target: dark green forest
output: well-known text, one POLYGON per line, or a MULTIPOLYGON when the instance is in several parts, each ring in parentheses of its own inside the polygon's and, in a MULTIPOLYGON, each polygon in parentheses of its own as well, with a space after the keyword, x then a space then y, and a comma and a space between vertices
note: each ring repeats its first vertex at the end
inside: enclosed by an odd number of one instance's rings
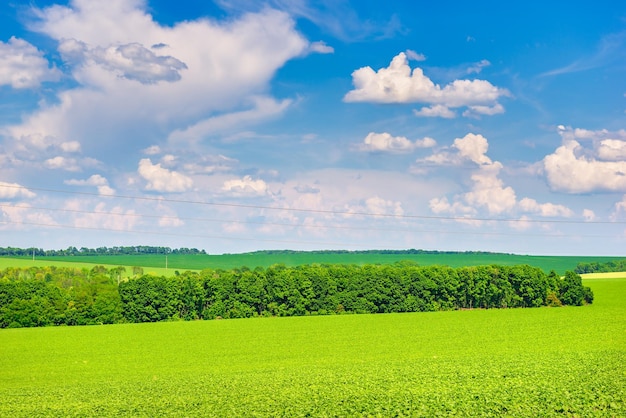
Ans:
POLYGON ((89 256, 112 255, 136 255, 159 254, 163 255, 172 254, 206 254, 205 250, 199 250, 195 248, 183 248, 173 249, 168 247, 137 245, 138 246, 120 246, 91 248, 83 247, 79 248, 71 246, 66 249, 54 250, 46 250, 39 248, 34 248, 0 247, 0 256, 19 257, 29 257, 34 256, 38 257, 53 256, 89 256))
POLYGON ((602 262, 578 263, 574 271, 575 273, 580 274, 593 273, 616 272, 621 272, 626 271, 626 259, 612 261, 602 262))
POLYGON ((140 268, 132 272, 137 276, 129 280, 122 279, 124 267, 110 269, 100 266, 89 269, 57 267, 8 268, 0 271, 0 328, 61 325, 77 325, 251 317, 437 311, 441 310, 507 308, 592 304, 593 294, 589 288, 583 286, 581 276, 569 270, 562 279, 554 272, 547 274, 540 269, 526 265, 510 266, 493 265, 473 267, 421 266, 408 261, 389 265, 305 265, 294 267, 275 265, 268 268, 189 271, 170 277, 143 275, 140 268))

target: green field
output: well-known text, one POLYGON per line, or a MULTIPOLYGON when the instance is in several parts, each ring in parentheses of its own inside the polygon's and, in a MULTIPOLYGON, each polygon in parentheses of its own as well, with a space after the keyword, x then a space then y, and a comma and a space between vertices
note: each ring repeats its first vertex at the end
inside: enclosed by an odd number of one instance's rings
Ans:
MULTIPOLYGON (((387 254, 293 252, 277 253, 255 252, 253 253, 212 255, 197 255, 171 254, 167 256, 168 271, 165 270, 166 264, 166 255, 128 255, 68 256, 42 257, 35 260, 38 265, 49 265, 58 263, 75 262, 116 266, 139 266, 169 275, 176 270, 229 269, 246 266, 252 269, 257 266, 266 267, 276 264, 284 264, 288 266, 317 263, 322 264, 386 264, 409 259, 421 265, 445 265, 456 267, 497 264, 502 265, 513 265, 526 264, 540 268, 546 272, 554 270, 562 274, 567 270, 573 270, 580 262, 604 262, 625 258, 623 257, 540 256, 488 253, 448 253, 426 254, 387 254)), ((0 257, 0 268, 14 265, 14 260, 19 260, 27 266, 33 261, 29 258, 10 258, 0 257)))
POLYGON ((626 416, 626 279, 598 279, 584 280, 595 292, 594 304, 581 307, 477 310, 406 314, 349 315, 136 324, 103 326, 0 329, 0 416, 23 417, 50 416, 508 416, 626 416))
MULTIPOLYGON (((101 262, 97 262, 94 257, 93 262, 76 257, 65 257, 70 261, 48 258, 40 258, 33 260, 30 258, 18 258, 0 257, 0 269, 13 268, 43 267, 50 266, 76 268, 85 268, 89 270, 98 265, 104 265, 110 268, 121 266, 125 267, 127 271, 123 277, 132 277, 132 266, 139 266, 144 268, 144 273, 167 276, 171 276, 175 274, 176 269, 172 268, 158 267, 153 266, 154 262, 149 265, 137 264, 132 263, 133 260, 125 260, 132 262, 123 264, 107 263, 107 257, 102 256, 98 258, 101 262)), ((180 269, 183 270, 195 270, 193 269, 180 269)))

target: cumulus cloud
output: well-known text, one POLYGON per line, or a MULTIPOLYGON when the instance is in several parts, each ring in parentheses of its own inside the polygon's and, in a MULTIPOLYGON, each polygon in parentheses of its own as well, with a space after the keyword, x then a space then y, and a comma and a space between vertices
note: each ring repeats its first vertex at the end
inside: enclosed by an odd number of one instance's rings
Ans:
POLYGON ((614 209, 611 218, 614 220, 620 219, 620 218, 625 216, 626 214, 626 195, 624 195, 621 201, 617 202, 614 206, 614 209))
POLYGON ((427 148, 435 146, 437 142, 433 139, 428 137, 419 140, 411 141, 405 137, 401 136, 393 136, 387 132, 379 133, 370 132, 365 138, 363 142, 357 146, 360 151, 375 152, 408 153, 417 148, 427 148))
MULTIPOLYGON (((549 217, 569 217, 573 216, 572 210, 562 205, 550 203, 539 204, 536 200, 529 198, 522 198, 519 203, 520 208, 526 212, 539 214, 540 216, 549 217)), ((592 211, 586 210, 584 214, 586 219, 593 219, 594 216, 592 211)))
POLYGON ((183 192, 190 189, 193 184, 193 180, 181 173, 163 168, 160 163, 152 164, 151 160, 146 158, 139 161, 138 172, 143 179, 147 181, 146 189, 161 192, 183 192))
MULTIPOLYGON (((389 66, 375 71, 369 66, 355 70, 352 74, 353 82, 355 89, 347 93, 344 97, 345 102, 401 103, 425 103, 433 105, 442 105, 448 108, 453 108, 473 106, 489 114, 486 108, 499 109, 497 99, 509 95, 507 90, 496 87, 486 80, 474 79, 475 80, 457 79, 442 87, 434 82, 424 74, 421 68, 411 69, 408 63, 407 55, 403 52, 393 58, 389 66)), ((428 109, 423 109, 419 112, 429 113, 428 109)), ((431 108, 430 113, 436 112, 431 108)), ((439 111, 444 115, 448 113, 439 111)))
POLYGON ((80 167, 77 160, 74 158, 70 158, 62 156, 55 156, 57 157, 50 158, 44 161, 44 166, 49 169, 59 169, 72 172, 80 171, 80 167))
POLYGON ((36 196, 36 194, 29 190, 27 188, 16 183, 0 182, 0 199, 12 199, 20 197, 27 198, 32 198, 36 196))
POLYGON ((550 203, 540 203, 531 198, 525 197, 519 200, 514 189, 503 182, 499 175, 504 166, 498 161, 493 161, 487 155, 489 145, 487 139, 481 135, 470 133, 461 138, 456 138, 449 150, 441 151, 421 160, 440 165, 470 163, 477 165, 477 169, 470 175, 470 191, 454 195, 452 204, 447 196, 430 199, 429 203, 430 209, 437 214, 447 213, 461 218, 479 213, 482 208, 490 215, 513 214, 517 212, 536 214, 542 217, 570 217, 575 215, 570 209, 562 205, 550 203))
POLYGON ((597 191, 626 191, 626 131, 609 132, 605 130, 593 131, 582 129, 574 129, 560 125, 557 129, 562 139, 562 145, 543 159, 543 168, 549 185, 555 190, 571 193, 585 193, 597 191))
POLYGON ((9 85, 16 89, 31 88, 35 88, 40 86, 42 82, 51 81, 58 81, 61 75, 60 71, 54 67, 50 67, 48 61, 44 58, 43 53, 31 44, 21 39, 11 37, 7 43, 0 41, 0 85, 9 85))
POLYGON ((102 195, 111 195, 115 193, 115 190, 110 187, 107 179, 99 174, 95 174, 84 180, 71 179, 63 182, 68 185, 81 186, 92 186, 97 187, 98 193, 102 195))
POLYGON ((237 195, 244 195, 258 196, 267 194, 268 188, 267 183, 261 179, 253 180, 251 176, 247 175, 240 179, 234 179, 225 181, 222 187, 222 191, 237 195))
POLYGON ((83 212, 73 219, 73 225, 78 228, 89 228, 104 229, 118 231, 131 231, 137 224, 140 218, 136 214, 134 210, 125 208, 121 206, 115 206, 108 208, 105 202, 99 202, 94 206, 89 202, 76 200, 72 200, 65 203, 65 209, 72 211, 83 212))
POLYGON ((473 183, 472 190, 468 192, 464 195, 464 199, 471 207, 481 207, 486 208, 489 214, 499 214, 509 212, 516 206, 516 195, 514 190, 509 186, 504 186, 503 181, 497 176, 503 165, 498 162, 488 165, 481 165, 478 171, 470 176, 473 183))
MULTIPOLYGON (((238 130, 241 123, 251 124, 279 115, 292 104, 292 100, 276 99, 267 94, 269 83, 276 71, 292 58, 301 57, 310 44, 295 28, 295 21, 286 13, 267 8, 222 21, 205 19, 185 21, 166 26, 161 25, 149 14, 146 2, 139 0, 112 0, 105 3, 97 0, 74 0, 66 6, 58 5, 34 10, 38 20, 30 23, 30 29, 56 40, 67 65, 67 72, 76 84, 72 88, 58 91, 56 99, 41 102, 38 110, 24 116, 21 123, 6 128, 6 137, 23 148, 35 145, 25 142, 24 138, 44 138, 47 143, 59 144, 80 140, 80 151, 87 155, 96 155, 107 164, 119 159, 117 145, 132 146, 127 152, 138 152, 151 146, 160 138, 204 139, 196 136, 227 129, 238 130)), ((59 160, 49 161, 52 167, 60 167, 59 160)))
POLYGON ((181 61, 171 56, 161 56, 146 48, 142 44, 134 43, 106 47, 96 47, 90 48, 86 43, 73 39, 62 40, 59 46, 59 50, 65 59, 76 65, 91 65, 100 66, 106 70, 113 72, 116 76, 137 81, 144 84, 150 84, 162 81, 178 81, 181 77, 180 71, 187 69, 187 65, 181 61))
POLYGON ((433 163, 439 165, 447 164, 456 165, 462 164, 466 162, 472 162, 478 164, 492 164, 491 160, 486 154, 488 150, 488 142, 486 138, 479 134, 468 133, 464 137, 455 139, 449 150, 444 149, 429 156, 422 160, 418 160, 418 162, 424 162, 433 163))

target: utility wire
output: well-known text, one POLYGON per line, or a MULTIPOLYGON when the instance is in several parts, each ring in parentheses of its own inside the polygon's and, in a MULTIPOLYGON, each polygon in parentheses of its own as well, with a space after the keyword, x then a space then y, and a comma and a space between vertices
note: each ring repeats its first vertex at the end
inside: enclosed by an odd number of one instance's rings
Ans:
POLYGON ((583 220, 549 219, 526 219, 504 218, 471 217, 459 216, 402 215, 392 214, 382 214, 367 212, 355 212, 317 209, 295 208, 284 208, 272 206, 230 203, 199 201, 158 197, 134 196, 111 194, 102 194, 90 192, 71 191, 67 191, 55 189, 39 188, 32 187, 28 188, 24 186, 5 184, 0 187, 4 187, 20 189, 41 191, 55 193, 79 195, 125 199, 175 203, 192 204, 209 206, 260 209, 279 211, 314 213, 350 216, 362 216, 383 218, 406 219, 439 220, 466 221, 503 222, 539 223, 580 224, 626 224, 626 221, 605 221, 583 220))

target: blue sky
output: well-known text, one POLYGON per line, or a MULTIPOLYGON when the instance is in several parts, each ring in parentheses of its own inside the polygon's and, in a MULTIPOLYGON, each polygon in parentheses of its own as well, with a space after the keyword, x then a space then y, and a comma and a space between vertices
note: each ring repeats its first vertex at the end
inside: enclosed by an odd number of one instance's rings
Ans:
POLYGON ((38 0, 27 2, 8 1, 0 5, 0 246, 55 248, 142 245, 203 248, 211 253, 240 252, 262 249, 388 249, 473 250, 536 254, 624 255, 626 245, 626 6, 614 1, 569 2, 565 8, 557 2, 530 1, 515 5, 498 2, 412 2, 271 0, 264 3, 255 1, 38 0))

